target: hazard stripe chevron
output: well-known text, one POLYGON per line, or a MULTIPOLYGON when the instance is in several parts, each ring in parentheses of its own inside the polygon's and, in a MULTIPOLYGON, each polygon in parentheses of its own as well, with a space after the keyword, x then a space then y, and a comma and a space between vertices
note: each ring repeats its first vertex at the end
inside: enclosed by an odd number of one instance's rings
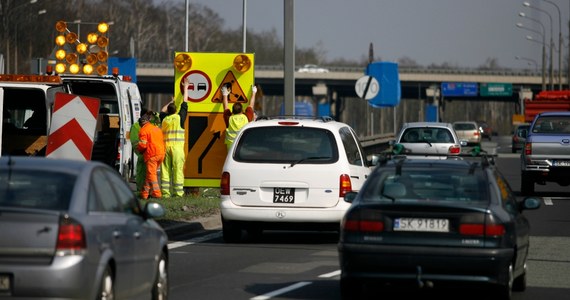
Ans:
POLYGON ((57 93, 54 108, 46 152, 46 157, 55 158, 63 158, 79 160, 90 160, 94 142, 99 106, 99 99, 88 97, 62 93, 57 93))

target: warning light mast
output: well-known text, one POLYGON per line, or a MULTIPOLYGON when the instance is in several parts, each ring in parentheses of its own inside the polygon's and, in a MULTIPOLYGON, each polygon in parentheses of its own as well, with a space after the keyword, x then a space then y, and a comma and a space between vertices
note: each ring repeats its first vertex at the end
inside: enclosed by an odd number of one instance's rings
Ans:
POLYGON ((91 75, 95 72, 102 76, 108 74, 108 52, 109 40, 108 36, 109 24, 104 22, 98 23, 97 28, 97 32, 89 32, 86 38, 86 43, 80 41, 78 34, 69 30, 66 21, 57 21, 55 27, 57 34, 55 41, 56 46, 55 51, 55 73, 62 74, 66 73, 91 75))

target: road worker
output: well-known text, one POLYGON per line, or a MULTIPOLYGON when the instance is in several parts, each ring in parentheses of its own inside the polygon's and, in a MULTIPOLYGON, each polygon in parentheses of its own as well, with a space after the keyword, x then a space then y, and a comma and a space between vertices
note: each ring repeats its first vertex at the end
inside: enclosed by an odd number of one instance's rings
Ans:
POLYGON ((230 111, 228 104, 228 99, 231 92, 231 84, 227 84, 222 87, 223 105, 224 111, 223 115, 226 126, 225 141, 228 152, 242 127, 254 119, 255 113, 253 108, 255 104, 255 99, 257 88, 254 84, 252 87, 252 94, 249 105, 246 109, 244 114, 242 104, 239 102, 235 102, 230 111))
POLYGON ((186 78, 183 83, 184 93, 184 99, 180 107, 179 113, 177 114, 177 108, 173 100, 162 110, 166 110, 166 115, 162 121, 162 129, 165 145, 165 157, 161 167, 161 189, 163 197, 172 197, 170 196, 180 197, 184 196, 184 175, 185 155, 184 148, 185 136, 184 125, 186 118, 188 107, 187 103, 189 82, 186 78))
POLYGON ((139 142, 137 146, 137 150, 142 153, 146 167, 146 174, 143 189, 140 195, 142 199, 155 198, 161 198, 162 196, 158 179, 158 168, 164 159, 165 151, 163 134, 161 129, 150 122, 155 113, 149 111, 139 119, 139 121, 141 128, 139 132, 139 142))

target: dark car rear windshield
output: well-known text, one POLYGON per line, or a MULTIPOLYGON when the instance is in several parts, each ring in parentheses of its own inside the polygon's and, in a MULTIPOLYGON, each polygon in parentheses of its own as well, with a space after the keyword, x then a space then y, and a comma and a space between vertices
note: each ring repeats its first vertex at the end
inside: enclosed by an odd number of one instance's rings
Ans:
POLYGON ((338 161, 338 153, 335 139, 333 135, 329 130, 318 128, 283 126, 267 127, 260 127, 250 128, 244 132, 238 142, 234 156, 235 161, 257 163, 290 163, 294 162, 316 164, 326 164, 338 161))
POLYGON ((476 169, 471 172, 463 168, 421 168, 407 169, 403 168, 400 175, 396 174, 395 169, 386 169, 386 171, 374 174, 370 181, 371 185, 365 188, 361 199, 366 202, 370 202, 404 200, 418 201, 479 202, 489 202, 488 190, 484 173, 480 169, 476 169))
POLYGON ((535 123, 532 129, 532 133, 553 133, 570 134, 570 116, 543 116, 538 118, 535 123))
POLYGON ((7 170, 2 170, 0 173, 0 206, 11 207, 58 210, 67 210, 69 206, 72 191, 76 177, 72 175, 55 172, 33 171, 7 170))
POLYGON ((454 143, 453 137, 451 133, 448 129, 444 128, 426 127, 419 127, 417 128, 410 128, 405 131, 402 136, 400 143, 423 143, 427 142, 434 143, 454 143))
POLYGON ((477 126, 475 124, 471 123, 457 123, 453 125, 453 126, 455 130, 476 130, 477 128, 477 126))

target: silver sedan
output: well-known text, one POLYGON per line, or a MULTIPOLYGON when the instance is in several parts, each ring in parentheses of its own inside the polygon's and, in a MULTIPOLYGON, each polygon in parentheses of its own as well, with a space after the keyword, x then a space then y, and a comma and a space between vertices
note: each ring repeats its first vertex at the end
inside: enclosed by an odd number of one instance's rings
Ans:
POLYGON ((0 297, 57 299, 166 299, 168 295, 168 238, 164 231, 152 218, 164 215, 164 210, 160 204, 150 202, 142 206, 129 187, 115 170, 101 163, 30 157, 8 157, 0 157, 0 229, 0 297))

